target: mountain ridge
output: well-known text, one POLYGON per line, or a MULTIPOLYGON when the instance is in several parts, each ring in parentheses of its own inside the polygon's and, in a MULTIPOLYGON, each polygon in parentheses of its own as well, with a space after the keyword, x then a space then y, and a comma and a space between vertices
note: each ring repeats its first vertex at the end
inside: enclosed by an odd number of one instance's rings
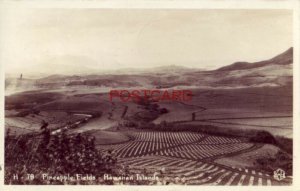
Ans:
POLYGON ((272 64, 279 65, 284 65, 291 64, 293 61, 293 47, 290 47, 289 49, 282 53, 268 60, 267 60, 256 62, 251 63, 247 62, 236 62, 232 64, 219 68, 215 71, 220 71, 239 70, 243 70, 261 67, 272 64))
POLYGON ((270 59, 259 62, 250 63, 248 62, 237 62, 227 66, 214 70, 204 70, 173 65, 157 67, 150 69, 135 70, 135 72, 124 72, 105 73, 84 75, 59 75, 55 74, 44 77, 38 79, 26 80, 26 83, 16 78, 6 78, 5 83, 6 90, 25 89, 49 88, 51 89, 73 87, 106 87, 110 88, 127 87, 162 88, 186 87, 194 88, 192 87, 217 88, 240 88, 255 87, 280 86, 291 85, 293 81, 293 48, 289 48, 288 50, 270 59))

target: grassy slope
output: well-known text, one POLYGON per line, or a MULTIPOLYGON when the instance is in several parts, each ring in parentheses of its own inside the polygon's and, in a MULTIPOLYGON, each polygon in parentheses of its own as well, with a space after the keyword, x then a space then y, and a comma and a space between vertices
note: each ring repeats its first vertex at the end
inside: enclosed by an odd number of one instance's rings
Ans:
POLYGON ((125 142, 130 140, 128 136, 120 132, 114 132, 98 130, 92 130, 84 133, 88 135, 94 136, 96 140, 95 139, 95 143, 96 145, 100 145, 115 144, 125 142))

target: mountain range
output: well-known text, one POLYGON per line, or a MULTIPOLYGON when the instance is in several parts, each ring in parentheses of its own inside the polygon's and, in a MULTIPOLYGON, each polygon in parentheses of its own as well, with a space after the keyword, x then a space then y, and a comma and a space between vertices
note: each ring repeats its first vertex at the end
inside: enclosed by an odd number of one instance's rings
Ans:
POLYGON ((276 86, 292 85, 293 73, 293 48, 289 48, 288 50, 270 59, 252 63, 246 62, 238 62, 210 71, 173 65, 146 69, 129 69, 111 71, 103 74, 85 75, 66 75, 56 74, 37 79, 26 79, 6 78, 5 85, 6 91, 19 89, 28 90, 39 88, 54 88, 82 86, 95 87, 109 87, 113 88, 124 87, 164 88, 181 87, 196 87, 219 88, 234 88, 253 87, 276 86))

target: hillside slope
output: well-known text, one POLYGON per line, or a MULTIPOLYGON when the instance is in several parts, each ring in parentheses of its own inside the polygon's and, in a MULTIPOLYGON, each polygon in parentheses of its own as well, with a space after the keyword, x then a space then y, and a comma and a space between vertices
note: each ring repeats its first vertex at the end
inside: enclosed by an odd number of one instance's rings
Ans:
POLYGON ((266 66, 271 65, 288 65, 292 63, 293 61, 293 48, 291 47, 286 51, 279 55, 274 57, 271 59, 259 62, 252 63, 244 62, 237 62, 230 65, 219 68, 217 71, 226 71, 239 70, 243 70, 257 68, 266 66))
POLYGON ((245 62, 237 62, 227 66, 222 67, 216 70, 209 71, 205 71, 198 69, 194 69, 177 66, 168 66, 153 68, 146 71, 142 70, 138 73, 132 74, 119 72, 111 74, 77 75, 54 75, 34 80, 27 79, 26 81, 17 80, 6 78, 6 91, 11 90, 19 90, 40 88, 51 89, 77 87, 83 87, 93 88, 97 87, 114 88, 130 88, 134 87, 145 88, 172 88, 176 87, 187 88, 238 88, 276 86, 288 86, 292 85, 293 73, 293 48, 290 48, 286 51, 268 60, 253 63, 245 62))

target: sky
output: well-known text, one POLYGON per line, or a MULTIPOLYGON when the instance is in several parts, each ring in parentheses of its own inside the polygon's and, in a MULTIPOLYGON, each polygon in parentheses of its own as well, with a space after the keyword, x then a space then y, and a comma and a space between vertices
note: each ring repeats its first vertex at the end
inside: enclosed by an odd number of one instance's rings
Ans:
POLYGON ((253 62, 271 58, 283 52, 293 45, 292 32, 293 28, 292 11, 288 10, 203 10, 121 9, 48 9, 44 8, 34 9, 25 8, 17 10, 6 10, 1 16, 0 38, 1 63, 5 64, 6 73, 34 72, 47 73, 75 73, 106 70, 112 70, 126 68, 147 68, 170 65, 175 65, 205 69, 214 69, 240 61, 253 62))

